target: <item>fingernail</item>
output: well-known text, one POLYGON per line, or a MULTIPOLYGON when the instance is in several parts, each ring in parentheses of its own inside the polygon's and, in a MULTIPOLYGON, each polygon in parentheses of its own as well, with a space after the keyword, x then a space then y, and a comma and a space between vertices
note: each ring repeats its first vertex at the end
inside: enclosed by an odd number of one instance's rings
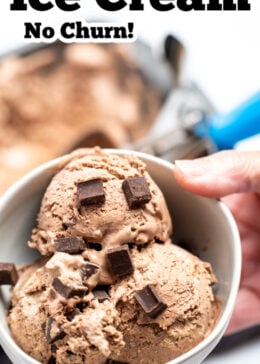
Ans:
POLYGON ((208 172, 209 166, 203 159, 197 159, 195 160, 177 160, 176 159, 175 164, 182 174, 186 176, 186 177, 193 178, 200 177, 204 175, 208 172))

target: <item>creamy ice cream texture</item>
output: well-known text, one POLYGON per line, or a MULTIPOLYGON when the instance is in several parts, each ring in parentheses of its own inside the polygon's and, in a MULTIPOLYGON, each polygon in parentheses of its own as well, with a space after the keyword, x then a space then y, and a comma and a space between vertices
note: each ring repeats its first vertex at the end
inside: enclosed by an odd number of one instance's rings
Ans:
POLYGON ((62 170, 55 175, 44 196, 38 219, 38 225, 33 234, 30 246, 37 249, 44 255, 49 255, 55 251, 55 239, 73 236, 82 237, 90 243, 99 243, 103 248, 121 245, 129 242, 139 245, 145 244, 157 239, 165 242, 169 237, 172 229, 170 216, 162 193, 147 172, 144 163, 134 157, 123 157, 101 153, 97 151, 92 154, 71 156, 62 170), (126 200, 122 187, 123 180, 134 176, 140 176, 144 177, 149 186, 152 197, 151 201, 142 207, 144 208, 130 209, 126 200), (95 204, 87 205, 81 205, 78 200, 77 191, 77 184, 97 178, 101 178, 105 192, 105 202, 99 206, 95 204))
POLYGON ((45 255, 41 260, 20 270, 20 278, 13 291, 11 308, 9 312, 8 319, 13 337, 25 352, 43 363, 165 363, 189 350, 206 337, 213 328, 219 314, 219 304, 212 291, 212 285, 216 282, 211 266, 171 242, 172 225, 163 195, 146 170, 145 164, 135 157, 110 155, 97 149, 76 152, 67 157, 52 180, 44 196, 38 218, 38 224, 32 235, 29 245, 45 255))

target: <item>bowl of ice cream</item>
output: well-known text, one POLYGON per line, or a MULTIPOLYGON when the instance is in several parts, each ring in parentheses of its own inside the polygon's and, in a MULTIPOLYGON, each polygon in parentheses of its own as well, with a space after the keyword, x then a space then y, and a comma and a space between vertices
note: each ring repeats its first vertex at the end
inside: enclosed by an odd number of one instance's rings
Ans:
POLYGON ((10 188, 0 200, 1 262, 13 262, 17 266, 27 263, 18 270, 20 278, 10 293, 9 286, 1 285, 0 308, 0 342, 13 363, 163 363, 199 363, 211 352, 223 335, 232 313, 239 284, 241 261, 240 241, 236 225, 229 211, 221 202, 194 195, 182 189, 174 179, 172 164, 148 155, 131 151, 119 150, 91 150, 78 151, 38 167, 10 188), (175 243, 188 245, 194 255, 175 243))

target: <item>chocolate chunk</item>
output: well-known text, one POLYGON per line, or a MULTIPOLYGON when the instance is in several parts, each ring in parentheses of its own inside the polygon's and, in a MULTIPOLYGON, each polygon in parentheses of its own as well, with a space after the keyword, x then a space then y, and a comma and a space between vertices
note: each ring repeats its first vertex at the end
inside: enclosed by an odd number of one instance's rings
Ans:
POLYGON ((107 359, 106 364, 129 364, 126 362, 116 361, 112 359, 107 359))
POLYGON ((15 265, 12 263, 0 263, 0 285, 14 285, 16 284, 18 279, 18 274, 15 265))
POLYGON ((101 290, 97 289, 95 290, 92 291, 92 292, 94 296, 94 299, 96 299, 100 302, 102 303, 103 302, 106 300, 109 300, 110 298, 106 291, 105 290, 101 290))
POLYGON ((84 286, 75 286, 73 287, 67 286, 64 284, 62 282, 59 278, 55 278, 52 283, 53 288, 62 296, 66 298, 71 298, 75 296, 82 297, 86 295, 88 291, 88 288, 84 286))
POLYGON ((152 196, 150 192, 149 187, 144 177, 130 177, 126 179, 125 179, 122 185, 123 190, 130 209, 136 208, 142 206, 142 205, 147 203, 151 200, 152 196))
POLYGON ((82 205, 86 205, 102 203, 105 201, 105 194, 102 180, 99 178, 95 178, 97 179, 94 179, 78 183, 77 186, 77 193, 79 201, 82 205))
POLYGON ((86 245, 83 239, 76 237, 68 237, 66 238, 60 238, 55 240, 55 247, 58 252, 63 252, 71 254, 76 254, 81 252, 86 249, 86 245))
POLYGON ((152 318, 155 318, 167 309, 167 305, 163 302, 152 285, 148 285, 134 295, 136 299, 148 316, 152 318))
POLYGON ((87 280, 89 278, 93 275, 97 273, 100 268, 100 266, 96 264, 89 262, 87 262, 82 268, 81 270, 82 274, 82 278, 83 280, 87 280))
POLYGON ((106 254, 112 273, 117 276, 122 276, 133 273, 134 269, 130 255, 128 246, 126 245, 108 249, 106 254))
POLYGON ((66 334, 63 330, 62 326, 56 322, 56 321, 54 318, 50 317, 47 322, 42 325, 43 332, 48 343, 51 344, 52 344, 58 340, 63 339, 66 334))

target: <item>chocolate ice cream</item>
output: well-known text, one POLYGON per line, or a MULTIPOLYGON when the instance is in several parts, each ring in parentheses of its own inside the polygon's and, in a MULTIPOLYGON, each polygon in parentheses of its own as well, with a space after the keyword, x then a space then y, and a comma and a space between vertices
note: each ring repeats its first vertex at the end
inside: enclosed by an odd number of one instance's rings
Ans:
POLYGON ((146 170, 145 164, 135 157, 111 155, 98 149, 77 151, 64 159, 59 170, 53 178, 44 196, 38 218, 38 226, 33 232, 30 246, 39 250, 46 257, 20 271, 20 278, 13 291, 8 320, 13 337, 23 350, 42 363, 77 364, 127 363, 132 364, 165 363, 191 349, 210 333, 218 317, 220 305, 212 290, 212 286, 216 281, 209 263, 204 262, 171 242, 172 225, 163 195, 146 170))
POLYGON ((87 136, 87 147, 98 145, 105 147, 118 147, 138 139, 147 133, 159 110, 161 103, 161 97, 152 85, 142 74, 135 62, 131 46, 115 44, 108 45, 88 44, 78 44, 64 45, 58 44, 21 57, 15 56, 0 60, 0 194, 12 183, 28 171, 40 164, 64 153, 69 150, 85 136, 87 136))
POLYGON ((68 159, 65 166, 55 175, 44 196, 38 218, 38 226, 33 232, 30 247, 36 248, 44 255, 48 255, 57 250, 57 239, 74 236, 84 238, 90 245, 94 243, 99 244, 104 250, 109 247, 121 245, 131 242, 138 245, 145 244, 157 240, 166 241, 169 237, 172 229, 171 221, 165 201, 160 190, 148 174, 144 163, 135 157, 123 157, 104 153, 97 149, 80 155, 80 152, 71 155, 68 159), (144 177, 148 185, 151 196, 151 200, 139 208, 130 209, 123 190, 124 181, 133 176, 144 177), (102 180, 105 201, 101 203, 86 205, 79 202, 78 190, 85 181, 98 178, 102 180))

